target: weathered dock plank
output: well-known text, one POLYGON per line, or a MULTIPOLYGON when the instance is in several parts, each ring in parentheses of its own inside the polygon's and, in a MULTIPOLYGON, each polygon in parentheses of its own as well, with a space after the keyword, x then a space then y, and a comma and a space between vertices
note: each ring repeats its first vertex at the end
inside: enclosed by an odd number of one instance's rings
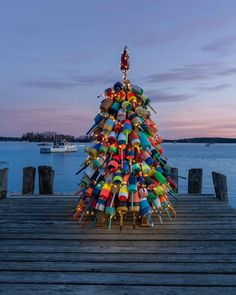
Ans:
POLYGON ((222 254, 202 253, 198 255, 197 253, 190 253, 171 255, 164 253, 158 253, 158 255, 154 255, 147 252, 145 255, 138 253, 106 253, 106 255, 99 255, 99 253, 92 253, 84 252, 86 253, 69 252, 71 253, 65 252, 51 253, 45 252, 41 253, 33 252, 15 252, 10 255, 6 255, 5 253, 0 253, 0 260, 8 262, 64 262, 101 262, 124 263, 128 262, 139 263, 145 262, 152 263, 158 262, 163 263, 182 263, 183 261, 187 264, 192 263, 227 263, 225 262, 236 263, 236 254, 222 254))
POLYGON ((136 233, 106 234, 97 234, 95 238, 95 233, 88 234, 86 233, 81 234, 77 233, 58 233, 56 234, 53 232, 45 234, 46 233, 37 233, 33 232, 25 233, 18 233, 17 231, 9 233, 9 230, 7 234, 4 233, 0 235, 0 240, 24 240, 26 243, 32 240, 44 240, 45 242, 48 240, 53 240, 86 241, 123 241, 163 241, 161 240, 170 241, 236 241, 236 235, 235 231, 229 231, 230 235, 223 233, 215 233, 207 234, 202 231, 202 232, 198 234, 194 233, 180 233, 176 232, 169 235, 160 233, 158 235, 148 234, 142 232, 136 231, 136 233), (136 238, 138 234, 140 237, 136 238))
POLYGON ((38 271, 4 271, 0 277, 0 283, 24 283, 51 284, 49 283, 58 284, 63 284, 92 285, 117 285, 138 286, 136 285, 145 286, 186 286, 221 286, 236 287, 236 274, 215 274, 183 273, 164 273, 136 273, 132 272, 128 273, 120 272, 106 272, 100 273, 92 271, 93 272, 77 272, 73 271, 67 272, 56 272, 46 271, 42 272, 38 271))
POLYGON ((26 196, 6 199, 0 202, 0 293, 5 294, 101 294, 140 294, 151 294, 155 293, 164 294, 236 294, 236 210, 210 196, 181 196, 179 202, 173 201, 177 211, 177 218, 169 222, 165 217, 165 223, 161 224, 154 218, 155 227, 151 228, 137 227, 134 231, 129 223, 129 216, 124 221, 124 231, 119 231, 118 218, 115 222, 110 233, 104 225, 92 226, 88 221, 80 225, 72 221, 72 212, 77 201, 76 197, 34 197, 26 196))
POLYGON ((224 274, 236 274, 236 263, 207 263, 203 262, 199 263, 190 263, 180 262, 176 263, 172 262, 170 263, 162 262, 141 262, 141 266, 139 262, 128 262, 124 261, 120 262, 82 262, 78 263, 65 261, 66 262, 54 262, 52 263, 47 261, 41 262, 30 262, 22 261, 18 262, 12 261, 8 261, 8 263, 0 262, 0 271, 21 271, 32 272, 37 271, 44 272, 42 271, 59 272, 86 272, 107 273, 105 272, 114 273, 167 273, 165 272, 171 273, 214 274, 222 274, 222 269, 224 269, 224 274))
POLYGON ((196 287, 182 286, 175 287, 177 286, 139 286, 115 285, 111 286, 103 285, 93 285, 59 284, 27 284, 27 290, 25 284, 4 284, 0 286, 0 291, 5 295, 19 294, 30 295, 34 294, 43 295, 52 295, 57 294, 74 295, 72 294, 81 295, 105 295, 109 294, 118 295, 127 295, 131 294, 140 295, 152 295, 157 293, 160 294, 170 294, 181 295, 185 294, 192 295, 206 294, 211 295, 235 294, 235 287, 204 287, 200 286, 196 287))

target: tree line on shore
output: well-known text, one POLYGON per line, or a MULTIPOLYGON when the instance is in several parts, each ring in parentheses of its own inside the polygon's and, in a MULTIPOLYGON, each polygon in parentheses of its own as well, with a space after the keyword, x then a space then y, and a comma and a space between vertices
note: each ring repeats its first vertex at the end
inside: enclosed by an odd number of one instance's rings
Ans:
POLYGON ((25 133, 20 137, 0 137, 0 141, 19 141, 38 142, 53 142, 57 141, 58 142, 64 140, 68 141, 69 142, 88 142, 90 138, 87 136, 82 136, 76 137, 72 135, 61 134, 55 133, 57 132, 46 131, 46 132, 39 133, 41 132, 29 132, 25 133))
MULTIPOLYGON (((76 137, 71 135, 59 134, 55 132, 50 131, 47 131, 43 132, 29 132, 25 133, 20 137, 1 137, 0 135, 0 141, 18 141, 39 142, 49 142, 60 141, 65 139, 69 142, 88 142, 90 141, 90 137, 86 135, 82 135, 78 137, 76 137)), ((210 137, 200 137, 196 138, 188 138, 172 140, 168 139, 165 139, 164 142, 168 143, 211 143, 209 144, 218 143, 236 143, 236 138, 230 138, 210 137)))
POLYGON ((236 143, 236 138, 230 138, 212 137, 199 137, 195 138, 186 138, 182 139, 172 140, 165 139, 164 142, 179 143, 207 143, 211 144, 218 143, 236 143))

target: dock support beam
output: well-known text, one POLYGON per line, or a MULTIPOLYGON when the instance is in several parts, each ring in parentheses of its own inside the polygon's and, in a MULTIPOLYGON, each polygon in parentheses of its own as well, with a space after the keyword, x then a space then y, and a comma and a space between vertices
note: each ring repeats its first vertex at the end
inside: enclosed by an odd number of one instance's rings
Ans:
POLYGON ((8 178, 8 170, 9 172, 8 168, 2 168, 4 169, 0 169, 0 200, 3 199, 5 199, 7 195, 8 178))
POLYGON ((39 183, 39 194, 41 194, 52 195, 53 193, 54 172, 53 168, 50 166, 40 166, 38 167, 39 183))
POLYGON ((197 168, 198 169, 194 168, 189 170, 188 179, 188 193, 191 194, 201 194, 202 192, 202 185, 203 169, 197 168))
POLYGON ((225 175, 218 173, 213 171, 212 173, 212 177, 215 191, 216 198, 222 201, 228 202, 227 182, 227 179, 225 175))
POLYGON ((35 180, 36 168, 34 167, 24 167, 23 170, 23 179, 22 190, 22 194, 34 194, 35 184, 35 180))

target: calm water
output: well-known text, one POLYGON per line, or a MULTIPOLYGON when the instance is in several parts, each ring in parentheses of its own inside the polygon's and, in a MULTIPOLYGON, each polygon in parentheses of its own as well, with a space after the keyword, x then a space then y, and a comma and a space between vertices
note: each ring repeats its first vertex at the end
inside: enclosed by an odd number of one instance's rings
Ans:
MULTIPOLYGON (((26 166, 32 166, 36 167, 40 165, 48 165, 53 167, 55 171, 55 180, 54 189, 55 193, 72 193, 76 191, 80 177, 75 175, 76 172, 86 156, 83 145, 78 145, 78 152, 65 154, 40 154, 39 147, 36 143, 24 143, 0 142, 0 162, 4 161, 8 163, 9 171, 9 192, 20 192, 22 187, 22 169, 26 166)), ((226 175, 228 180, 229 200, 231 205, 236 207, 236 144, 215 144, 205 148, 205 144, 167 144, 163 144, 166 156, 169 158, 169 164, 173 167, 178 167, 180 175, 187 177, 189 168, 203 168, 203 193, 213 193, 213 187, 211 175, 212 170, 226 175)), ((180 193, 187 193, 187 180, 179 179, 179 189, 180 193)), ((36 191, 38 191, 38 183, 36 180, 36 191)), ((2 164, 1 167, 7 166, 2 164)))

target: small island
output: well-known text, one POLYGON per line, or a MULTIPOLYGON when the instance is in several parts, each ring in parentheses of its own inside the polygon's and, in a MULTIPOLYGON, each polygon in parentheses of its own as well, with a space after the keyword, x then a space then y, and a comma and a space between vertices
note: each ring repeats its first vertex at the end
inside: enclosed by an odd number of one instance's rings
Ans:
POLYGON ((76 137, 72 135, 60 134, 50 131, 46 131, 41 133, 39 132, 29 132, 25 133, 20 137, 6 137, 0 136, 0 141, 17 141, 22 142, 20 141, 37 142, 53 142, 58 141, 65 140, 69 142, 88 142, 90 141, 90 137, 86 135, 83 135, 76 137))
MULTIPOLYGON (((20 137, 12 137, 8 136, 6 137, 0 136, 0 141, 14 141, 43 142, 53 142, 55 141, 55 137, 62 140, 64 139, 69 142, 90 142, 90 136, 85 135, 81 135, 77 137, 76 137, 72 135, 58 134, 55 132, 47 131, 42 133, 38 132, 28 132, 24 134, 20 137)), ((164 139, 164 143, 207 143, 211 144, 218 143, 236 143, 236 138, 213 137, 212 137, 197 137, 193 138, 173 139, 164 139)))

